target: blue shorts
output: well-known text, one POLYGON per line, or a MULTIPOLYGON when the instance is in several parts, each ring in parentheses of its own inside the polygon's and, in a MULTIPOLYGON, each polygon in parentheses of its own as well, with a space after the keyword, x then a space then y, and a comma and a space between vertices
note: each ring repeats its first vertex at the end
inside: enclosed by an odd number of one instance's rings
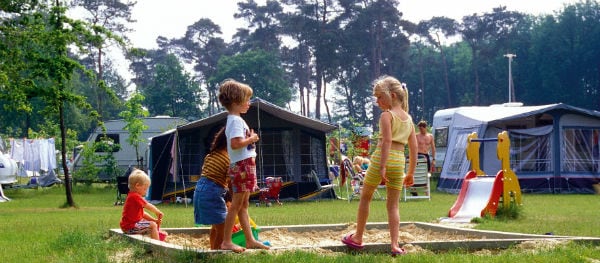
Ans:
POLYGON ((197 182, 197 183, 193 198, 194 210, 194 219, 196 225, 211 225, 224 223, 227 212, 225 197, 227 190, 221 186, 206 177, 202 176, 197 182))

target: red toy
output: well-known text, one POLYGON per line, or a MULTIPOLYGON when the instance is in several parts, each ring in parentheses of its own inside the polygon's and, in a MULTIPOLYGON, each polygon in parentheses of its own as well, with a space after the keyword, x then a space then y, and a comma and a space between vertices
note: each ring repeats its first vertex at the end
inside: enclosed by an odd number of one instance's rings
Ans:
POLYGON ((266 177, 265 180, 266 187, 260 189, 259 203, 256 203, 257 206, 260 206, 260 202, 264 202, 268 207, 271 206, 271 200, 274 200, 278 205, 282 205, 282 204, 279 200, 279 194, 282 187, 282 181, 280 177, 266 177))

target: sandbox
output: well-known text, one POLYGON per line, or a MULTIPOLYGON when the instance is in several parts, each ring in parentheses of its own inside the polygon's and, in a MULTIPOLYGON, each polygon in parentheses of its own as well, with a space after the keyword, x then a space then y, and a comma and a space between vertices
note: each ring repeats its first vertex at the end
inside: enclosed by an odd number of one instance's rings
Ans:
MULTIPOLYGON (((541 235, 479 230, 438 224, 418 222, 401 222, 400 227, 400 243, 409 253, 421 251, 441 252, 456 249, 468 251, 504 249, 524 243, 560 243, 569 241, 580 242, 589 242, 600 245, 600 238, 547 235, 541 235)), ((319 225, 300 225, 266 226, 260 227, 259 240, 268 241, 272 246, 271 250, 286 250, 299 249, 328 251, 335 252, 347 252, 352 251, 339 241, 345 234, 353 232, 355 227, 349 224, 321 224, 319 225)), ((230 251, 209 250, 208 240, 209 228, 204 227, 196 228, 164 228, 169 234, 168 239, 164 242, 137 235, 124 235, 120 229, 111 229, 109 234, 123 236, 134 242, 142 243, 149 249, 169 253, 180 251, 186 251, 198 253, 226 253, 230 251)), ((387 223, 368 223, 366 233, 364 237, 364 253, 388 253, 390 248, 387 223)))

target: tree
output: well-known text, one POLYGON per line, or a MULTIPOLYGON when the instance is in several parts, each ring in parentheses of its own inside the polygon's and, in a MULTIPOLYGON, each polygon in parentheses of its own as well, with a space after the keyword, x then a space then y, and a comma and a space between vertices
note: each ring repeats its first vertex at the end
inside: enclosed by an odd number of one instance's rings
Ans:
POLYGON ((170 40, 160 47, 170 49, 187 63, 193 64, 195 74, 195 80, 200 86, 205 85, 208 93, 208 100, 206 107, 209 115, 217 113, 219 108, 219 103, 217 97, 217 91, 218 87, 211 86, 207 79, 217 71, 217 64, 220 57, 229 54, 227 47, 223 39, 216 36, 222 33, 220 27, 208 19, 201 19, 188 27, 186 32, 183 38, 170 40))
MULTIPOLYGON (((377 0, 379 1, 344 2, 345 13, 341 17, 340 25, 344 25, 340 51, 340 66, 339 77, 342 81, 343 89, 341 93, 346 95, 349 112, 356 113, 355 120, 359 122, 367 123, 367 114, 370 113, 377 117, 380 111, 378 107, 368 99, 371 97, 371 82, 383 74, 399 77, 407 61, 409 41, 403 29, 411 25, 401 19, 401 13, 397 10, 398 1, 390 0, 377 0), (371 106, 369 111, 367 105, 371 106)), ((373 117, 371 123, 372 127, 377 127, 377 118, 373 117)))
POLYGON ((2 65, 10 72, 11 82, 20 85, 16 86, 2 86, 4 97, 18 110, 30 113, 32 108, 29 98, 37 98, 46 106, 41 113, 48 119, 58 119, 60 129, 62 166, 65 173, 66 206, 76 206, 72 196, 71 177, 67 165, 66 151, 67 129, 65 124, 64 109, 66 102, 91 111, 90 105, 85 102, 85 98, 74 94, 68 87, 74 71, 81 70, 85 72, 85 68, 67 54, 70 45, 78 46, 80 39, 84 39, 90 32, 86 29, 86 25, 80 21, 69 19, 65 14, 66 9, 56 0, 50 10, 46 6, 33 3, 31 10, 17 10, 12 20, 5 24, 9 28, 3 32, 17 33, 6 37, 11 41, 7 43, 14 52, 8 52, 15 65, 2 65))
POLYGON ((279 17, 282 15, 283 9, 279 1, 267 0, 264 6, 260 6, 253 0, 246 0, 246 2, 238 2, 238 12, 234 14, 234 18, 242 18, 248 23, 248 27, 239 29, 234 38, 234 43, 232 43, 235 52, 243 52, 251 50, 264 50, 268 52, 278 52, 281 45, 281 41, 279 37, 280 29, 279 17))
POLYGON ((195 119, 200 117, 200 112, 198 102, 201 95, 202 95, 198 86, 184 70, 183 67, 175 56, 171 54, 167 54, 158 58, 162 59, 152 63, 156 63, 153 68, 149 83, 140 87, 140 92, 146 99, 148 110, 151 115, 167 115, 177 117, 183 117, 189 119, 195 119))
POLYGON ((253 88, 254 93, 254 97, 259 97, 281 107, 288 103, 291 99, 291 90, 288 86, 285 80, 284 72, 280 66, 280 62, 276 55, 262 50, 250 51, 229 57, 222 57, 219 62, 218 67, 218 71, 208 81, 216 85, 226 79, 231 78, 249 85, 253 88))
MULTIPOLYGON (((452 91, 449 82, 447 61, 443 46, 440 39, 440 34, 443 34, 444 39, 456 35, 459 25, 455 20, 444 17, 433 17, 432 19, 420 22, 417 27, 417 33, 421 36, 425 37, 428 43, 439 49, 441 57, 444 76, 444 83, 446 88, 447 106, 450 107, 453 105, 451 97, 452 91)), ((425 87, 424 83, 421 83, 421 88, 423 91, 425 87)))
MULTIPOLYGON (((494 76, 495 67, 484 63, 495 59, 502 58, 503 54, 499 54, 499 49, 503 53, 509 50, 499 48, 506 46, 514 29, 518 27, 518 23, 522 21, 523 15, 517 12, 507 11, 506 7, 493 8, 493 13, 486 13, 480 16, 476 14, 463 17, 461 28, 459 30, 464 41, 471 47, 472 57, 472 63, 471 65, 474 78, 474 99, 473 103, 476 105, 481 105, 481 81, 480 76, 494 76), (480 74, 485 71, 488 74, 480 74)), ((495 98, 500 97, 495 94, 489 94, 484 98, 495 98)), ((484 90, 495 90, 492 88, 484 90)))
POLYGON ((342 8, 337 1, 325 0, 309 1, 305 0, 290 0, 285 3, 296 8, 297 12, 292 14, 288 14, 282 17, 285 26, 283 32, 298 41, 299 45, 296 51, 297 57, 302 63, 296 65, 296 72, 300 74, 298 77, 301 100, 303 107, 307 114, 310 103, 310 93, 311 89, 310 85, 311 79, 315 87, 314 96, 315 119, 321 119, 321 103, 325 105, 329 121, 332 119, 326 99, 327 84, 333 81, 335 76, 335 70, 337 67, 337 50, 339 46, 339 40, 338 36, 341 35, 340 27, 336 18, 339 14, 343 12, 342 8))
POLYGON ((126 123, 124 129, 129 132, 129 136, 126 141, 135 148, 136 158, 138 164, 138 168, 143 168, 143 162, 139 155, 139 144, 145 142, 145 138, 141 137, 144 131, 149 127, 144 124, 143 118, 149 116, 149 112, 142 107, 142 103, 144 100, 144 96, 138 93, 136 93, 125 103, 128 110, 120 112, 119 116, 123 118, 126 123))
POLYGON ((113 44, 117 44, 124 48, 125 44, 122 40, 127 40, 126 33, 133 31, 125 25, 136 21, 132 17, 132 8, 136 5, 137 1, 125 0, 73 0, 72 5, 81 7, 88 12, 87 22, 91 25, 93 35, 89 37, 88 47, 89 51, 90 61, 96 70, 97 83, 96 96, 97 109, 100 115, 105 119, 109 116, 104 113, 104 97, 108 96, 109 99, 116 100, 114 91, 107 87, 104 75, 104 61, 103 57, 107 49, 113 44), (108 41, 103 36, 108 30, 115 41, 108 41))

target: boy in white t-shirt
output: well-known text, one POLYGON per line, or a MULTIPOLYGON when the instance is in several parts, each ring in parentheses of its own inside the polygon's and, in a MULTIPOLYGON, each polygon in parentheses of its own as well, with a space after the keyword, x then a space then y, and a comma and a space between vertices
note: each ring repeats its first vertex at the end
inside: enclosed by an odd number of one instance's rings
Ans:
POLYGON ((231 164, 228 173, 230 177, 233 191, 232 202, 227 214, 224 225, 224 237, 220 248, 226 250, 231 250, 238 253, 244 251, 243 247, 238 246, 232 242, 232 230, 236 216, 238 217, 246 239, 246 248, 255 249, 269 249, 269 247, 254 239, 251 228, 248 211, 250 193, 257 187, 256 165, 255 160, 256 155, 255 144, 259 139, 258 135, 252 130, 248 126, 240 115, 246 113, 250 106, 250 99, 254 93, 251 87, 246 84, 241 83, 234 80, 228 79, 220 85, 218 98, 222 106, 226 108, 229 114, 227 118, 227 122, 225 132, 227 139, 227 149, 231 164))

